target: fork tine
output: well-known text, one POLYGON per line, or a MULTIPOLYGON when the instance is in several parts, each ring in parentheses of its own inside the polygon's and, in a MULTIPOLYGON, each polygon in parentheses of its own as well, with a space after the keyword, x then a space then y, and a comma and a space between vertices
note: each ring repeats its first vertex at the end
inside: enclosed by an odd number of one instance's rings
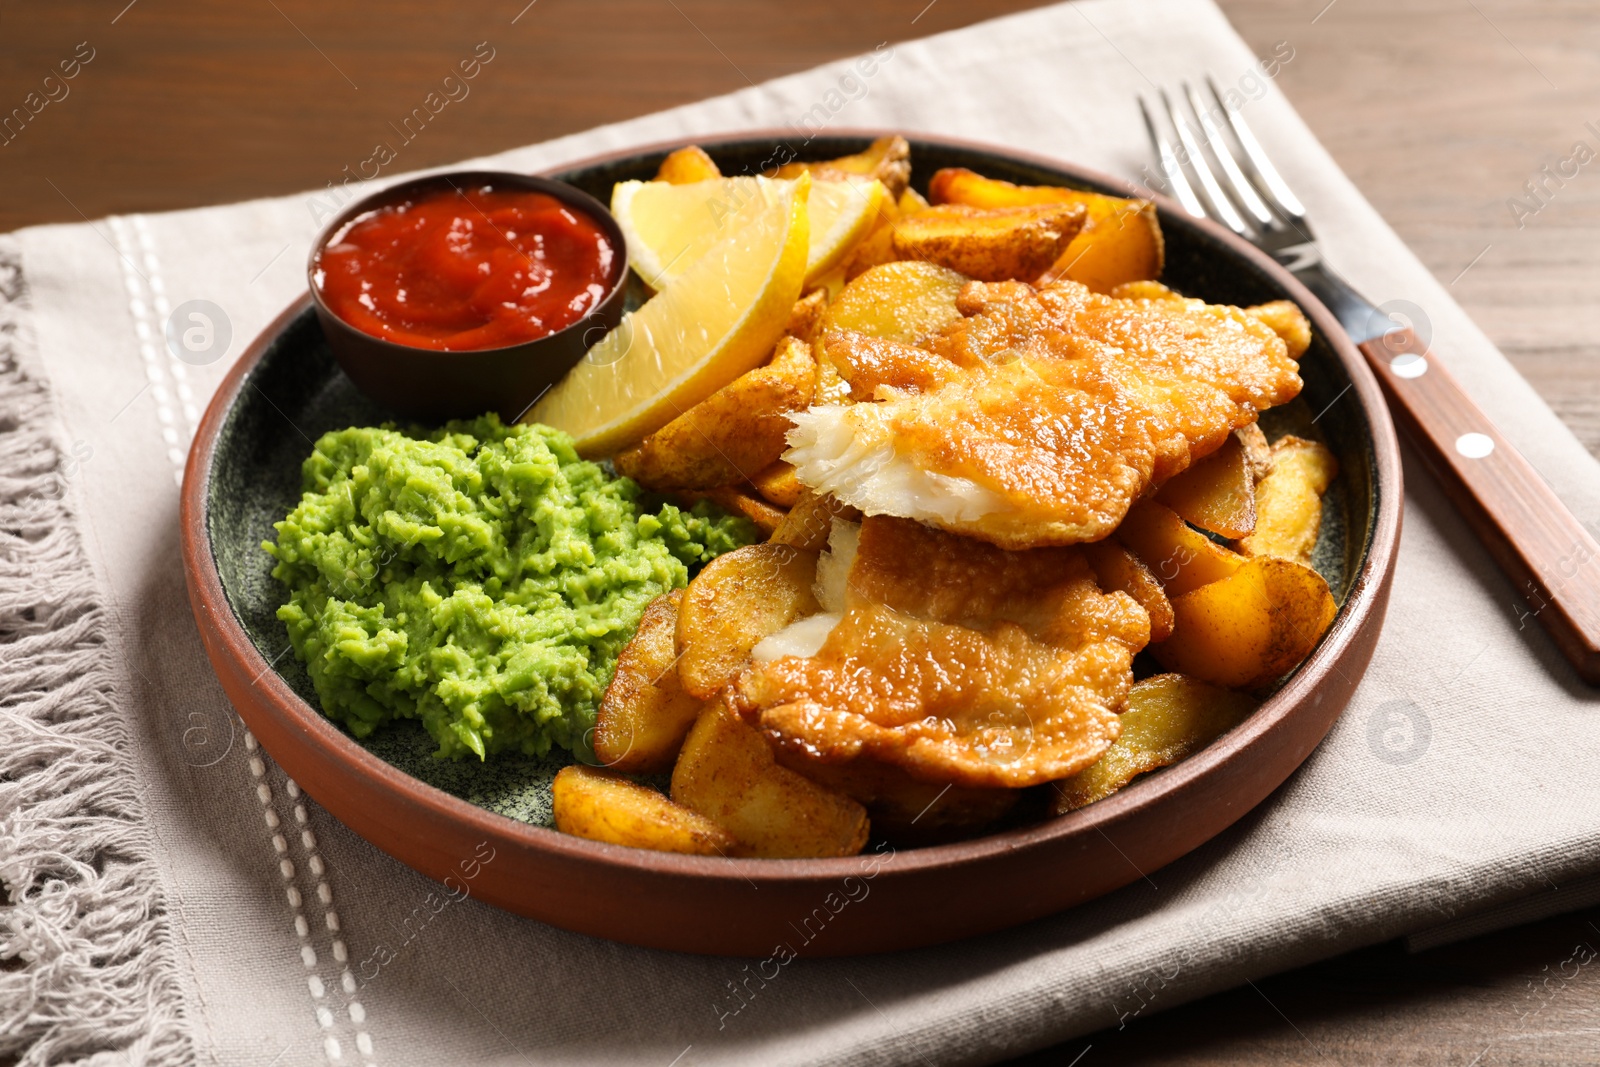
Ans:
POLYGON ((1188 213, 1196 217, 1205 218, 1206 212, 1184 173, 1171 143, 1159 132, 1144 98, 1140 95, 1138 102, 1147 130, 1161 167, 1176 197, 1188 213))
POLYGON ((1206 80, 1212 96, 1217 105, 1226 116, 1240 145, 1244 150, 1255 170, 1267 187, 1267 191, 1279 208, 1296 222, 1303 222, 1305 218, 1305 208, 1289 187, 1272 163, 1242 115, 1237 110, 1229 109, 1223 102, 1215 81, 1208 75, 1206 80))
POLYGON ((1183 88, 1213 155, 1222 168, 1241 205, 1263 228, 1275 223, 1272 213, 1240 168, 1219 129, 1212 120, 1209 110, 1191 83, 1185 82, 1183 88))
POLYGON ((1164 88, 1160 93, 1163 104, 1185 150, 1190 164, 1199 180, 1211 206, 1224 223, 1242 237, 1250 238, 1253 232, 1222 189, 1204 155, 1202 148, 1189 123, 1180 110, 1174 107, 1164 88))

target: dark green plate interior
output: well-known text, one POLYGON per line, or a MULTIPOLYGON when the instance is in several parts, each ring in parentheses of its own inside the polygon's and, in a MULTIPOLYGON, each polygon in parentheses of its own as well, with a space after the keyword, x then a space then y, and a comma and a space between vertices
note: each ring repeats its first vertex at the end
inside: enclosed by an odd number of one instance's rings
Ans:
MULTIPOLYGON (((259 546, 300 499, 300 464, 324 431, 389 421, 393 416, 358 393, 333 360, 313 313, 308 309, 273 338, 221 426, 210 473, 207 505, 208 533, 226 597, 251 641, 294 690, 314 708, 320 705, 307 673, 288 651, 288 636, 275 614, 286 595, 270 575, 272 560, 259 546)), ((1367 551, 1376 516, 1375 466, 1366 412, 1347 389, 1351 381, 1327 338, 1318 331, 1301 363, 1305 391, 1294 404, 1268 412, 1261 422, 1271 438, 1290 431, 1326 441, 1340 459, 1341 473, 1330 493, 1316 564, 1340 601, 1367 551)), ((401 721, 363 743, 370 751, 407 773, 462 799, 515 819, 547 826, 550 820, 549 782, 566 758, 499 757, 485 764, 435 760, 433 743, 419 723, 401 721)), ((1180 216, 1163 213, 1167 285, 1210 302, 1249 305, 1287 296, 1270 274, 1180 216)), ((1096 187, 1062 171, 980 150, 912 139, 913 184, 925 191, 927 179, 939 168, 960 166, 1016 183, 1096 187)), ((554 174, 607 203, 615 181, 652 178, 665 152, 651 152, 554 174)), ((754 173, 788 158, 772 140, 730 142, 707 149, 726 174, 754 173)), ((798 157, 823 160, 859 151, 868 143, 861 137, 815 137, 798 157)))

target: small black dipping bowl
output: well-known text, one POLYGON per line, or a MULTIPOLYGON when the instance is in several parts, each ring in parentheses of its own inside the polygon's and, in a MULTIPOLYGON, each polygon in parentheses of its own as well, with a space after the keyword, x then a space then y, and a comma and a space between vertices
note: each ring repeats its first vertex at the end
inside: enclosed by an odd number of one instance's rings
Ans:
POLYGON ((623 318, 628 262, 625 238, 609 210, 594 197, 564 182, 507 172, 471 171, 436 174, 398 184, 354 202, 330 222, 313 245, 306 272, 316 313, 335 359, 352 382, 368 397, 403 417, 428 422, 470 417, 494 410, 508 423, 520 417, 542 393, 559 380, 623 318), (484 187, 545 193, 596 221, 617 251, 604 297, 587 316, 546 336, 508 346, 470 351, 446 351, 403 345, 365 333, 344 321, 324 303, 315 278, 319 254, 335 235, 358 216, 409 199, 452 188, 460 190, 484 187))

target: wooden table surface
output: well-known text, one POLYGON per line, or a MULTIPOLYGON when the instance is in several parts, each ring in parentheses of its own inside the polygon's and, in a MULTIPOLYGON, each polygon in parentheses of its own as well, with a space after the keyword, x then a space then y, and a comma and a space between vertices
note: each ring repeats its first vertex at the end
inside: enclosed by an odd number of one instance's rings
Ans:
MULTIPOLYGON (((187 0, 70 0, 0 9, 0 113, 46 90, 58 96, 0 146, 0 229, 300 191, 335 179, 460 58, 487 37, 497 51, 491 75, 476 81, 472 105, 449 109, 406 149, 405 170, 492 152, 716 94, 895 40, 949 29, 1033 3, 894 0, 741 3, 736 0, 526 0, 450 5, 416 0, 338 5, 292 0, 222 6, 187 0), (93 53, 65 86, 43 81, 60 63, 93 53)), ((1278 83, 1357 185, 1589 447, 1600 452, 1600 169, 1588 165, 1532 202, 1523 185, 1572 156, 1576 141, 1600 150, 1600 12, 1587 0, 1219 0, 1243 36, 1263 56, 1284 39, 1297 50, 1278 83), (1512 213, 1512 197, 1539 209, 1512 213)), ((1392 945, 1356 953, 1106 1031, 1024 1060, 1030 1065, 1337 1063, 1447 1065, 1600 1063, 1600 971, 1549 982, 1578 945, 1600 945, 1600 911, 1569 916, 1412 957, 1392 945)))

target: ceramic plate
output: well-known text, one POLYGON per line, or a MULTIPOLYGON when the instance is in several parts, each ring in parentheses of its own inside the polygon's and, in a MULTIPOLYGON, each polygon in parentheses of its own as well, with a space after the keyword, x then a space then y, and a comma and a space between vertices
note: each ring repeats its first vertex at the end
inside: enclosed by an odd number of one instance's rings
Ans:
MULTIPOLYGON (((953 844, 900 851, 876 840, 858 857, 809 861, 703 858, 628 849, 561 835, 550 829, 550 780, 565 760, 500 757, 486 764, 435 761, 432 742, 419 723, 400 722, 361 743, 326 718, 274 612, 285 598, 261 544, 300 497, 300 465, 320 433, 392 418, 357 392, 333 361, 306 296, 287 309, 242 355, 211 401, 191 450, 183 488, 182 533, 190 598, 208 654, 232 702, 265 748, 304 789, 356 832, 415 869, 506 909, 570 929, 658 948, 766 956, 779 941, 796 944, 794 922, 823 908, 798 951, 814 956, 885 951, 976 935, 1051 913, 1133 881, 1205 842, 1265 798, 1310 754, 1345 705, 1373 651, 1386 603, 1403 499, 1395 435, 1375 382, 1348 338, 1317 301, 1274 261, 1219 228, 1158 199, 1166 241, 1165 283, 1211 302, 1247 305, 1288 297, 1307 311, 1316 335, 1300 366, 1306 386, 1300 400, 1263 418, 1268 433, 1315 428, 1340 458, 1316 563, 1342 607, 1319 647, 1248 720, 1196 755, 1075 813, 953 844)), ((913 185, 922 189, 933 171, 954 165, 1022 184, 1062 184, 1123 195, 1139 195, 1124 184, 1071 165, 967 143, 912 137, 913 185)), ((875 134, 863 131, 790 144, 784 130, 702 142, 726 174, 753 173, 784 158, 831 158, 861 150, 875 134)), ((650 178, 672 145, 640 148, 553 172, 607 203, 615 181, 650 178)))

